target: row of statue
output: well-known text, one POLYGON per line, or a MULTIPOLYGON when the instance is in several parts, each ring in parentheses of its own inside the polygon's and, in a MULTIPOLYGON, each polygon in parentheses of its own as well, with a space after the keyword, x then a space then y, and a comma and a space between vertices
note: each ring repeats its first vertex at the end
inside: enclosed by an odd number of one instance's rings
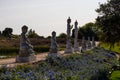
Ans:
MULTIPOLYGON (((87 43, 86 45, 85 37, 82 38, 82 45, 80 50, 78 39, 78 30, 77 26, 78 24, 77 20, 75 23, 75 27, 74 30, 75 28, 75 32, 74 36, 75 34, 74 43, 74 48, 72 48, 71 37, 71 30, 73 27, 73 25, 71 25, 71 21, 70 16, 67 20, 67 35, 66 48, 64 53, 68 53, 79 52, 83 52, 87 49, 90 49, 95 46, 94 36, 93 38, 92 36, 92 43, 91 45, 90 38, 89 36, 88 39, 87 43)), ((24 25, 22 28, 22 32, 20 36, 20 47, 19 54, 16 58, 16 62, 26 62, 35 61, 36 59, 36 57, 34 53, 33 47, 30 43, 29 39, 27 38, 26 34, 28 30, 28 27, 24 25)), ((58 46, 56 40, 56 33, 54 30, 52 33, 51 42, 50 51, 48 55, 51 56, 55 56, 59 54, 58 51, 58 46)))

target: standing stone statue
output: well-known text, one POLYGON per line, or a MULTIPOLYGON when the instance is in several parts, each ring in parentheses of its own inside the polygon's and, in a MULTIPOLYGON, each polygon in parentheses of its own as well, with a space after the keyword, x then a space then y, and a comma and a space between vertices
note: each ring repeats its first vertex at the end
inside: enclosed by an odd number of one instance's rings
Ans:
POLYGON ((88 37, 87 49, 91 49, 91 46, 90 37, 88 37))
POLYGON ((78 23, 76 19, 75 25, 75 29, 74 36, 75 34, 74 43, 74 52, 80 52, 80 50, 78 40, 78 28, 77 27, 78 23))
POLYGON ((86 50, 86 46, 85 37, 83 35, 82 39, 82 43, 81 52, 84 52, 86 50))
POLYGON ((16 61, 17 62, 28 62, 36 60, 36 58, 34 54, 33 47, 30 43, 29 39, 27 38, 26 34, 28 30, 28 27, 24 25, 22 28, 22 32, 20 36, 20 47, 19 56, 17 56, 16 61))
POLYGON ((92 47, 94 48, 96 46, 95 43, 94 36, 92 36, 92 47))
POLYGON ((72 26, 70 25, 71 21, 70 16, 67 20, 67 42, 66 46, 65 53, 73 53, 73 50, 71 40, 70 38, 71 34, 71 29, 73 28, 73 24, 72 26))
POLYGON ((58 46, 56 40, 56 32, 54 31, 52 32, 51 43, 49 56, 56 56, 58 53, 58 46))

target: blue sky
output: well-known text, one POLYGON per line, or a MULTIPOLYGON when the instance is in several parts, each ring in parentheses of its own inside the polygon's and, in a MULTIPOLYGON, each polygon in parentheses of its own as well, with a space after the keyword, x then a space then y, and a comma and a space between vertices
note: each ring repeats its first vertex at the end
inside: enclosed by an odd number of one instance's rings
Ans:
POLYGON ((31 28, 34 30, 41 36, 50 36, 52 31, 56 31, 58 36, 62 32, 66 33, 66 25, 67 25, 66 21, 69 16, 70 16, 72 20, 71 24, 75 24, 74 23, 76 19, 78 21, 78 25, 81 26, 89 22, 94 22, 98 14, 95 11, 95 9, 99 7, 99 1, 100 3, 104 3, 107 1, 105 0, 0 0, 0 30, 2 30, 7 27, 10 27, 14 29, 13 34, 20 34, 21 32, 21 28, 23 25, 27 25, 29 28, 30 30, 31 28))

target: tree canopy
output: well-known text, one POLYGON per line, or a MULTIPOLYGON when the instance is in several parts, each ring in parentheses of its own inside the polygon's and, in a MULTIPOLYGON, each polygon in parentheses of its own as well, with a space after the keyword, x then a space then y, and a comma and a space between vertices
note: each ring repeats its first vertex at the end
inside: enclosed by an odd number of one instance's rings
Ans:
POLYGON ((106 42, 110 44, 110 49, 113 45, 113 48, 115 43, 120 41, 120 1, 118 0, 108 0, 107 3, 101 4, 100 5, 98 9, 96 9, 96 11, 99 15, 96 20, 96 22, 99 26, 103 32, 103 37, 104 37, 102 41, 106 42))
MULTIPOLYGON (((87 23, 84 25, 80 27, 79 26, 78 34, 78 38, 81 39, 82 39, 83 35, 87 40, 89 35, 89 37, 90 37, 94 36, 96 41, 97 40, 98 40, 99 33, 98 35, 99 32, 96 24, 91 22, 87 23)), ((74 39, 74 28, 72 32, 72 36, 74 39)))

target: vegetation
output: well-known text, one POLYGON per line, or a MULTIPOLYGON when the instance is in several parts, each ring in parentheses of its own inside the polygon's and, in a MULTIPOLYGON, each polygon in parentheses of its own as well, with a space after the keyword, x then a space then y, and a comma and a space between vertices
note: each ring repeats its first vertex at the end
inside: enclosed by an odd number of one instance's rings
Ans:
MULTIPOLYGON (((111 48, 111 50, 116 52, 120 53, 120 43, 115 43, 114 47, 111 48)), ((106 43, 102 43, 104 42, 100 43, 100 46, 108 50, 110 49, 110 45, 109 45, 106 43)))
POLYGON ((0 69, 0 79, 3 80, 34 80, 32 79, 37 80, 108 80, 109 78, 109 71, 111 71, 111 67, 114 65, 116 65, 119 63, 116 60, 115 56, 109 53, 110 52, 102 48, 96 48, 86 53, 82 54, 73 54, 63 57, 65 56, 50 57, 46 57, 48 58, 44 61, 33 64, 29 65, 28 64, 23 66, 18 66, 14 68, 5 68, 5 67, 0 69))
MULTIPOLYGON (((19 54, 19 48, 13 47, 11 48, 0 48, 0 55, 3 56, 9 56, 7 57, 11 56, 13 56, 11 57, 15 56, 19 54)), ((48 52, 49 50, 49 46, 38 46, 34 47, 35 54, 36 53, 48 52)))
POLYGON ((28 32, 28 34, 27 34, 29 38, 39 38, 40 36, 33 30, 31 28, 28 32))
MULTIPOLYGON (((78 38, 81 39, 82 39, 83 35, 87 41, 88 37, 88 36, 92 38, 93 35, 95 38, 95 40, 99 40, 100 31, 95 23, 90 22, 86 24, 80 27, 79 26, 78 34, 78 38)), ((72 36, 74 39, 74 28, 72 32, 72 36)))
POLYGON ((58 38, 66 38, 67 35, 64 33, 60 33, 62 34, 59 34, 58 38))
POLYGON ((120 80, 120 71, 114 71, 111 75, 110 80, 120 80))
POLYGON ((100 3, 100 7, 95 11, 98 13, 99 13, 99 15, 96 20, 96 22, 99 26, 99 29, 100 27, 103 32, 102 42, 103 41, 109 44, 110 44, 110 48, 111 50, 112 46, 113 48, 115 43, 120 41, 120 8, 119 4, 120 6, 120 1, 118 0, 107 0, 107 3, 101 4, 100 3))
POLYGON ((10 39, 11 39, 13 30, 12 28, 6 28, 1 32, 0 30, 0 35, 4 37, 6 37, 10 39))

